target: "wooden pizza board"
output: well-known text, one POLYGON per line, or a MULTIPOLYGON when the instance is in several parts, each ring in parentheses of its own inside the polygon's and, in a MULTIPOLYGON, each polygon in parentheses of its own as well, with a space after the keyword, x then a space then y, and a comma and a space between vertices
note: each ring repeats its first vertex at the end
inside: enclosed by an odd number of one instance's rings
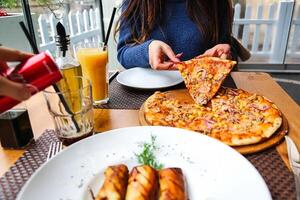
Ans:
MULTIPOLYGON (((287 119, 283 116, 283 121, 281 127, 269 138, 259 143, 255 144, 240 146, 233 146, 233 148, 237 150, 240 153, 245 155, 247 154, 251 154, 259 152, 265 150, 278 144, 279 144, 287 133, 289 128, 287 119)), ((189 102, 194 102, 193 100, 186 89, 182 89, 180 90, 173 90, 165 92, 164 92, 168 97, 172 98, 176 97, 179 100, 185 100, 189 102)), ((145 126, 149 126, 150 124, 146 121, 145 116, 144 104, 140 107, 139 114, 139 119, 140 125, 145 126)))

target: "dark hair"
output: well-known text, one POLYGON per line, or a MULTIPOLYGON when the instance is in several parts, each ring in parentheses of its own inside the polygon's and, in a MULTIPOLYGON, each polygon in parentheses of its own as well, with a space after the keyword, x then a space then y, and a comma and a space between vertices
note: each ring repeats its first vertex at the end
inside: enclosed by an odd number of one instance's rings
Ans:
MULTIPOLYGON (((221 20, 225 20, 226 26, 225 30, 227 31, 226 35, 231 36, 233 15, 232 4, 231 0, 187 0, 187 11, 189 16, 192 20, 196 24, 203 34, 205 41, 209 41, 215 44, 219 42, 220 38, 220 27, 224 25, 224 21, 222 24, 221 20), (228 12, 224 16, 228 19, 221 19, 223 11, 228 12), (221 10, 219 4, 224 4, 225 9, 221 10), (203 14, 204 16, 207 21, 203 21, 203 14)), ((132 36, 132 41, 125 41, 128 43, 133 43, 138 44, 143 42, 148 39, 155 26, 161 22, 162 18, 162 14, 164 11, 164 5, 166 0, 125 0, 122 6, 124 8, 122 14, 117 23, 115 34, 120 31, 121 23, 126 23, 129 25, 132 36)))

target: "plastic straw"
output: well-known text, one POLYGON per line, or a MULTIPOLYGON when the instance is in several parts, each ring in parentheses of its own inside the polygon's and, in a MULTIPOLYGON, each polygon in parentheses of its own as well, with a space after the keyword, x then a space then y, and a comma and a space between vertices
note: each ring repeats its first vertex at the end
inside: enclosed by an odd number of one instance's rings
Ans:
POLYGON ((99 6, 98 5, 99 9, 100 18, 99 21, 100 19, 101 33, 102 41, 105 42, 105 33, 104 22, 103 9, 103 5, 102 0, 97 1, 96 0, 96 4, 98 2, 99 6))
POLYGON ((105 50, 108 43, 111 30, 114 20, 115 15, 117 8, 115 7, 114 6, 113 10, 110 20, 110 21, 107 33, 106 34, 104 45, 103 50, 105 50))
POLYGON ((37 47, 34 42, 34 41, 26 27, 23 21, 19 22, 19 23, 28 41, 29 42, 32 49, 34 53, 34 54, 38 54, 39 52, 38 48, 37 47))
MULTIPOLYGON (((70 109, 67 103, 62 94, 61 94, 59 89, 57 85, 55 84, 52 85, 55 91, 58 95, 67 113, 68 113, 72 116, 71 118, 73 122, 77 132, 80 132, 80 129, 76 120, 75 120, 73 112, 70 109)), ((23 21, 19 22, 19 23, 26 37, 32 48, 34 53, 37 54, 39 53, 39 51, 32 38, 23 21)))

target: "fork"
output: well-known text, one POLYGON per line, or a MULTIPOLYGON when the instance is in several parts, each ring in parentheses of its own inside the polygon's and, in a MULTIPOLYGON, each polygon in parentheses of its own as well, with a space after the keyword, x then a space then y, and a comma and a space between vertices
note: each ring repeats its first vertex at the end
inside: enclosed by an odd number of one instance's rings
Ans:
POLYGON ((47 161, 49 160, 61 151, 63 148, 62 142, 52 142, 50 145, 47 157, 47 161))

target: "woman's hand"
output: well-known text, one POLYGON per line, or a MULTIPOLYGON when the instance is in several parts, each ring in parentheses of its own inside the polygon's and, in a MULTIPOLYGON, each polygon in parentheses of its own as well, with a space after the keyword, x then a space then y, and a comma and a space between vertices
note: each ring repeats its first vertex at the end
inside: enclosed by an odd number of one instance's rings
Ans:
POLYGON ((158 40, 155 40, 151 42, 149 46, 149 63, 152 68, 156 70, 173 70, 177 69, 174 65, 175 63, 180 62, 180 58, 182 54, 183 53, 175 55, 173 51, 170 46, 163 42, 158 40), (168 60, 165 59, 167 58, 168 60))
MULTIPOLYGON (((19 101, 25 100, 29 98, 31 96, 30 89, 27 85, 21 83, 17 83, 10 80, 0 75, 0 96, 8 96, 13 98, 19 101)), ((8 68, 7 61, 22 61, 26 60, 32 56, 33 54, 23 52, 13 49, 2 47, 0 47, 0 72, 5 72, 8 68)))
POLYGON ((224 59, 232 59, 231 52, 231 48, 229 44, 219 44, 213 47, 214 48, 209 49, 203 54, 197 57, 198 58, 210 56, 211 57, 218 57, 224 59))

